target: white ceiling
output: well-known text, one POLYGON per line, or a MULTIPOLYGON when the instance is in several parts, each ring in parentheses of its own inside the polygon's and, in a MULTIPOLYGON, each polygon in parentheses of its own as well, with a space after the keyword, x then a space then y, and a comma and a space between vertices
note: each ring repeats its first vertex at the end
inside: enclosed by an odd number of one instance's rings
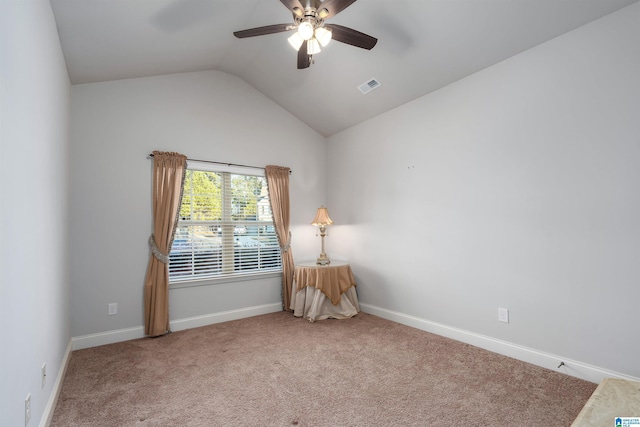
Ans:
POLYGON ((296 53, 287 42, 288 32, 242 39, 234 38, 233 31, 267 25, 292 22, 292 15, 279 0, 51 0, 71 81, 76 84, 212 69, 223 71, 241 78, 324 136, 328 136, 405 103, 639 0, 359 0, 328 21, 355 29, 378 38, 378 44, 370 51, 333 41, 317 56, 309 69, 296 69, 296 53), (373 77, 382 82, 381 87, 364 96, 356 87, 373 77))

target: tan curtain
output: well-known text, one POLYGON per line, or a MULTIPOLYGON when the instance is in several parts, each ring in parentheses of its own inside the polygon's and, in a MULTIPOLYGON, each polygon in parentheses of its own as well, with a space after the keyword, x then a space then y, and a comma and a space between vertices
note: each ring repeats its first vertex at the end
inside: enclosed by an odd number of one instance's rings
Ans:
POLYGON ((291 311, 290 304, 294 270, 294 264, 292 252, 290 245, 291 241, 290 228, 290 209, 289 186, 289 179, 290 169, 286 167, 268 165, 265 169, 273 219, 281 250, 282 268, 282 303, 284 311, 291 311))
POLYGON ((156 336, 162 335, 170 331, 169 320, 169 275, 168 270, 169 254, 177 224, 186 167, 186 156, 178 153, 153 151, 153 232, 149 239, 151 253, 146 274, 144 289, 145 335, 156 336))

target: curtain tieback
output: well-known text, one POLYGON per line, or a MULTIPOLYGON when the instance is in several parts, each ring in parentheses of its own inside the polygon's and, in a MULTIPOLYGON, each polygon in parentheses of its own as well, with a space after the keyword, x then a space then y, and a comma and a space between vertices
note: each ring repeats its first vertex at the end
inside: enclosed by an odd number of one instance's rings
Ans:
POLYGON ((287 243, 283 246, 281 246, 282 253, 283 252, 288 252, 290 248, 291 244, 291 233, 289 230, 289 235, 287 243))
POLYGON ((151 250, 155 258, 159 260, 161 262, 165 264, 169 264, 169 255, 167 254, 162 253, 158 247, 157 247, 154 234, 152 233, 149 238, 148 243, 151 250))

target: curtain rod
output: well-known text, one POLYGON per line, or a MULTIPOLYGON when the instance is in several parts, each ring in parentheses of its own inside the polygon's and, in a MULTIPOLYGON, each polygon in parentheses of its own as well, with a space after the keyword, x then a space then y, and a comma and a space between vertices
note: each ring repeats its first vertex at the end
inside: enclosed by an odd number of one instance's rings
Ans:
MULTIPOLYGON (((194 161, 208 163, 223 165, 230 166, 243 167, 248 168, 259 169, 264 170, 264 167, 261 167, 246 165, 230 163, 221 162, 206 160, 193 159, 187 158, 187 161, 194 161)), ((146 157, 150 159, 154 157, 153 153, 151 153, 146 157)), ((289 173, 291 174, 292 172, 290 169, 289 173)))

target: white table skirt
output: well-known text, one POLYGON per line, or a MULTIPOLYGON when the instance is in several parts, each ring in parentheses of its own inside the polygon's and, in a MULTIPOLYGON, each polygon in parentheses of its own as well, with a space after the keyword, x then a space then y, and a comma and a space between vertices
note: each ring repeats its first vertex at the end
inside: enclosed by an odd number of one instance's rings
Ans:
MULTIPOLYGON (((360 310, 355 286, 351 287, 342 294, 340 301, 337 305, 333 305, 330 299, 321 291, 312 286, 306 286, 292 296, 290 307, 294 312, 294 316, 299 317, 303 317, 311 322, 330 318, 341 319, 349 318, 355 316, 360 310)), ((297 288, 294 281, 293 289, 297 288)))

